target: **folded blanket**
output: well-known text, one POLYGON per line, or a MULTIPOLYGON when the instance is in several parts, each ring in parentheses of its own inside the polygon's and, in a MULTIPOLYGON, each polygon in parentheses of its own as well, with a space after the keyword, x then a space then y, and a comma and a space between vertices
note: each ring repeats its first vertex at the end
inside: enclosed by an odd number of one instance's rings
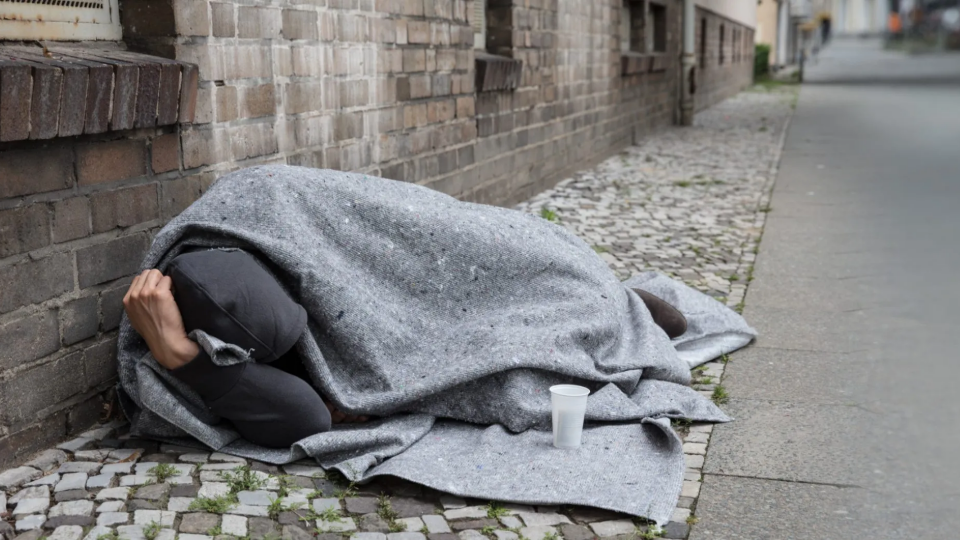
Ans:
MULTIPOLYGON (((221 178, 206 194, 161 230, 141 266, 163 270, 177 254, 196 247, 239 248, 256 255, 308 313, 308 329, 296 345, 316 389, 345 412, 381 417, 365 425, 348 425, 303 439, 287 450, 260 448, 241 439, 229 425, 208 413, 199 397, 159 366, 124 316, 119 335, 120 400, 136 435, 183 443, 193 439, 217 450, 273 463, 288 463, 308 456, 359 481, 390 474, 458 495, 529 503, 589 505, 644 516, 661 523, 668 519, 679 495, 684 467, 680 441, 669 425, 669 417, 713 422, 729 420, 714 404, 689 387, 689 367, 630 287, 623 285, 589 246, 561 227, 534 216, 503 208, 462 202, 420 186, 356 174, 283 166, 266 166, 244 169, 221 178), (560 450, 551 447, 549 385, 571 382, 591 388, 582 449, 560 450)), ((679 297, 697 339, 682 342, 693 352, 704 343, 710 356, 744 344, 752 331, 735 312, 677 282, 648 273, 630 282, 670 301, 679 297)), ((252 361, 245 350, 202 333, 195 337, 217 365, 252 361)))

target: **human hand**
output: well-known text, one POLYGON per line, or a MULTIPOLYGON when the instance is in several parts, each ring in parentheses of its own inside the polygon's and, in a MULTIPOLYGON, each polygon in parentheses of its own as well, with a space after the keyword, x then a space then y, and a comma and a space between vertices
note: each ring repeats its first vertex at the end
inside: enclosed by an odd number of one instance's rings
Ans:
POLYGON ((133 328, 143 337, 157 362, 168 369, 175 369, 191 361, 199 352, 199 346, 187 337, 181 314, 172 294, 172 279, 154 268, 143 272, 135 277, 123 300, 124 307, 133 328))
POLYGON ((370 419, 366 416, 358 416, 348 415, 340 411, 329 401, 323 401, 331 414, 331 420, 333 424, 346 423, 356 423, 365 422, 370 419))

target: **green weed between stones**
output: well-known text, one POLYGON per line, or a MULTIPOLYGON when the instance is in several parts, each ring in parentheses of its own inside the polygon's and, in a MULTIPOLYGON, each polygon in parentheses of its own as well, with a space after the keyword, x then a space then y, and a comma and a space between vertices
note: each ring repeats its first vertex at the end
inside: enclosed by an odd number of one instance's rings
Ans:
POLYGON ((234 472, 228 471, 221 472, 219 476, 228 484, 231 493, 235 494, 241 491, 256 491, 265 485, 267 481, 259 476, 247 466, 242 466, 237 468, 234 472))
POLYGON ((715 404, 719 405, 727 403, 729 399, 729 396, 725 389, 722 385, 717 385, 714 389, 711 397, 715 404))
POLYGON ((225 513, 238 503, 237 499, 235 494, 231 493, 222 496, 211 498, 203 497, 199 497, 190 503, 189 510, 197 510, 209 513, 221 514, 225 513))
POLYGON ((559 218, 558 214, 554 211, 544 207, 540 212, 540 217, 548 221, 553 222, 558 222, 559 218))
POLYGON ((509 515, 509 510, 499 504, 494 502, 490 502, 487 506, 487 516, 492 519, 498 519, 505 516, 509 515))
POLYGON ((655 525, 652 525, 646 528, 639 526, 635 529, 635 534, 637 538, 645 540, 655 540, 664 536, 665 531, 655 525))
POLYGON ((699 518, 698 518, 693 515, 691 515, 687 517, 686 522, 687 524, 692 526, 699 522, 699 518))
POLYGON ((522 530, 518 527, 513 528, 507 529, 507 530, 511 532, 512 532, 518 536, 518 540, 531 540, 527 537, 525 537, 520 531, 522 530))
POLYGON ((406 531, 406 524, 397 521, 399 515, 396 511, 392 509, 391 501, 387 495, 382 494, 378 497, 377 504, 377 515, 383 519, 388 525, 390 532, 402 532, 406 531))
POLYGON ((548 532, 543 535, 543 540, 560 540, 560 538, 558 534, 554 532, 548 532))
POLYGON ((97 537, 97 540, 119 540, 118 532, 114 531, 110 531, 109 533, 102 534, 97 537))
POLYGON ((494 535, 494 530, 495 532, 496 528, 492 526, 486 526, 481 529, 481 533, 486 536, 490 537, 494 535))
POLYGON ((222 534, 222 530, 220 525, 218 525, 209 529, 208 528, 207 534, 214 537, 218 536, 222 534))
POLYGON ((161 529, 160 523, 153 521, 144 527, 143 532, 144 537, 148 540, 155 540, 159 533, 161 529))
POLYGON ((419 531, 421 534, 426 535, 430 534, 430 532, 427 526, 425 524, 419 531))
POLYGON ((169 464, 165 463, 160 463, 147 471, 147 474, 154 477, 158 483, 163 483, 169 478, 178 475, 178 469, 169 464))

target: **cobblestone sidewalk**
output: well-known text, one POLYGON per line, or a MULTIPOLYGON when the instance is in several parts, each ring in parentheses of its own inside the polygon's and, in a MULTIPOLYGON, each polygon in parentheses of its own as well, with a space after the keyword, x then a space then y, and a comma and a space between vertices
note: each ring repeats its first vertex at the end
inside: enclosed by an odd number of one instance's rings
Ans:
MULTIPOLYGON (((670 539, 688 536, 712 425, 679 425, 688 467, 679 506, 664 531, 653 531, 625 516, 588 508, 535 507, 459 499, 406 482, 385 480, 362 486, 351 485, 306 462, 281 467, 128 437, 123 421, 92 429, 19 467, 0 473, 0 540, 311 540, 505 540, 586 540, 599 537, 623 540, 660 534, 670 539)), ((696 128, 671 128, 519 206, 561 223, 588 241, 623 278, 648 268, 668 273, 734 307, 742 303, 758 243, 785 123, 792 111, 793 91, 746 92, 699 115, 696 128)), ((697 371, 697 388, 722 403, 722 362, 713 362, 697 371)))

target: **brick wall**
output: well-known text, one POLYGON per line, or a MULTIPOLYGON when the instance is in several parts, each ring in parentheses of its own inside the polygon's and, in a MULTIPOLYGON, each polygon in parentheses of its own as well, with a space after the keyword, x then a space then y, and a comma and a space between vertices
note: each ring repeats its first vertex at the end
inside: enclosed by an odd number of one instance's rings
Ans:
MULTIPOLYGON (((667 0, 667 49, 654 70, 622 77, 619 26, 623 0, 490 0, 501 39, 496 52, 523 61, 521 84, 513 91, 476 93, 471 0, 328 0, 309 3, 188 0, 120 0, 126 43, 133 48, 195 63, 201 68, 196 120, 193 124, 107 134, 0 144, 0 467, 94 422, 104 403, 104 393, 115 381, 115 342, 123 295, 154 233, 225 173, 254 164, 281 163, 356 171, 422 184, 464 199, 496 204, 516 203, 674 120, 676 106, 681 9, 679 0, 667 0)), ((734 75, 707 79, 715 97, 736 87, 734 75)))
POLYGON ((697 74, 697 88, 695 98, 695 109, 700 111, 728 98, 752 84, 753 76, 754 41, 754 30, 715 13, 698 7, 696 28, 697 74), (724 39, 721 44, 721 32, 724 39), (707 30, 704 34, 704 23, 707 30), (705 34, 706 41, 702 40, 705 34))

